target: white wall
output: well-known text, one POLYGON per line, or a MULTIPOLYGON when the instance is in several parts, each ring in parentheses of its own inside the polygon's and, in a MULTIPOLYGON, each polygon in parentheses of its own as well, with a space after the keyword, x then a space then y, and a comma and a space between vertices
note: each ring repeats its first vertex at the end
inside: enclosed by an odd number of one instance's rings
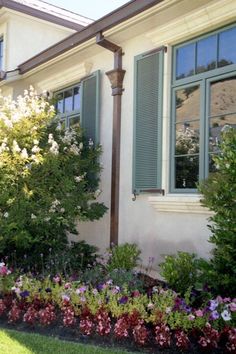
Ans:
MULTIPOLYGON (((211 246, 208 242, 209 232, 207 228, 207 220, 209 216, 206 211, 200 207, 198 196, 175 196, 168 194, 169 138, 170 106, 171 48, 172 44, 205 32, 213 28, 221 27, 222 24, 232 22, 232 15, 236 20, 236 15, 225 5, 232 6, 232 0, 223 0, 225 6, 217 17, 210 8, 205 8, 203 4, 214 6, 223 2, 202 0, 199 3, 199 11, 191 12, 190 1, 187 8, 183 7, 183 1, 176 2, 179 7, 177 12, 173 13, 170 7, 165 14, 167 21, 162 17, 162 25, 158 27, 154 11, 146 21, 147 31, 142 25, 135 27, 135 34, 131 39, 132 28, 121 31, 121 38, 118 31, 112 38, 115 42, 120 45, 125 53, 123 60, 123 66, 126 71, 124 82, 125 89, 122 98, 121 147, 120 186, 120 205, 119 242, 136 242, 141 247, 143 262, 147 264, 149 257, 156 257, 156 266, 162 259, 162 254, 175 253, 178 249, 197 253, 201 256, 208 257, 211 246), (163 187, 166 191, 166 196, 153 198, 147 194, 138 196, 136 201, 132 201, 133 108, 134 56, 164 44, 168 46, 168 50, 165 56, 164 92, 163 109, 163 187), (189 16, 198 20, 198 25, 191 27, 191 35, 186 29, 189 20, 188 15, 184 11, 189 12, 189 16), (172 205, 175 198, 179 204, 179 212, 173 211, 172 205), (216 22, 210 21, 204 16, 199 16, 202 12, 209 13, 216 22), (173 27, 179 19, 179 27, 173 27), (164 212, 161 204, 167 205, 164 212), (194 209, 189 206, 193 203, 194 209), (165 29, 169 26, 169 30, 165 29)), ((101 160, 103 166, 101 186, 102 192, 100 198, 109 208, 110 200, 112 121, 112 104, 113 100, 109 81, 104 72, 113 69, 113 54, 93 44, 89 48, 85 48, 79 52, 73 52, 66 58, 20 81, 14 87, 16 93, 32 84, 40 89, 48 89, 47 84, 51 83, 51 90, 59 88, 63 84, 58 77, 58 71, 64 74, 65 83, 78 81, 90 72, 101 70, 101 125, 100 135, 103 148, 103 154, 101 160), (69 72, 68 67, 74 69, 69 72)), ((110 217, 108 212, 101 220, 90 223, 79 223, 79 238, 99 246, 102 251, 109 245, 109 223, 110 217)), ((192 6, 196 6, 196 1, 192 6)))
POLYGON ((5 57, 4 66, 5 71, 16 69, 18 65, 52 45, 73 33, 75 31, 53 24, 51 24, 39 19, 19 13, 11 11, 7 11, 7 14, 1 20, 2 24, 0 26, 0 35, 3 35, 5 49, 4 53, 5 57), (6 31, 4 26, 8 26, 6 31))

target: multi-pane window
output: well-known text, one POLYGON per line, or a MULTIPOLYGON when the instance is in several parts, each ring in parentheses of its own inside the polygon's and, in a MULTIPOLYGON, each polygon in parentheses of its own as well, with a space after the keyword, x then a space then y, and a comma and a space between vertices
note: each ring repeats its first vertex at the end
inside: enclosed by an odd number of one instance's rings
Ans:
POLYGON ((3 70, 3 42, 4 44, 3 39, 1 36, 0 41, 0 70, 3 70))
POLYGON ((59 91, 55 92, 54 95, 56 102, 56 107, 57 113, 61 120, 62 126, 69 127, 73 126, 79 123, 81 126, 87 139, 91 139, 95 143, 99 143, 99 127, 100 85, 100 72, 96 70, 96 72, 88 76, 83 79, 77 84, 59 91))
POLYGON ((80 121, 80 85, 76 85, 55 93, 56 105, 57 114, 60 115, 62 125, 69 127, 76 124, 80 121))
POLYGON ((172 133, 171 180, 171 189, 173 192, 184 191, 192 192, 196 190, 196 186, 198 181, 207 177, 209 172, 214 170, 212 155, 219 153, 219 143, 222 128, 226 125, 236 127, 236 26, 231 27, 194 40, 174 48, 172 95, 172 133))

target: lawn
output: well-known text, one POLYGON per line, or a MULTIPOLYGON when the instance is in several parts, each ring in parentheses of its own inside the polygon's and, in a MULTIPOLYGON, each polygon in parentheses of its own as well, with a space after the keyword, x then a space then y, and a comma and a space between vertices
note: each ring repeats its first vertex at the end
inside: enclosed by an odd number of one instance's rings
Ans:
POLYGON ((127 354, 127 352, 119 350, 113 349, 107 349, 93 346, 89 345, 85 345, 63 341, 55 338, 51 338, 44 336, 36 334, 31 334, 9 330, 0 330, 0 353, 9 354, 47 354, 51 353, 64 354, 94 354, 127 354))

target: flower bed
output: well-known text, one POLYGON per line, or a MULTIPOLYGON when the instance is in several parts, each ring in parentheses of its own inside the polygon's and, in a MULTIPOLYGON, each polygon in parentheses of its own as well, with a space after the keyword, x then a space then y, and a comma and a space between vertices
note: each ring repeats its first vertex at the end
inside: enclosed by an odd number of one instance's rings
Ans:
MULTIPOLYGON (((103 342, 111 343, 111 341, 132 345, 132 349, 142 348, 143 350, 157 353, 160 350, 173 353, 182 351, 199 353, 201 351, 220 353, 225 352, 236 353, 236 331, 235 327, 236 313, 236 299, 218 297, 214 299, 205 300, 199 307, 194 306, 189 292, 184 299, 172 290, 159 287, 151 287, 146 293, 135 290, 130 291, 127 286, 120 287, 113 284, 112 280, 93 286, 83 284, 78 280, 65 281, 59 275, 52 278, 36 279, 31 276, 24 275, 17 278, 10 290, 3 289, 0 301, 0 320, 2 325, 8 324, 48 332, 70 334, 75 338, 100 338, 103 342)), ((6 281, 11 276, 3 263, 0 268, 2 281, 6 281)))

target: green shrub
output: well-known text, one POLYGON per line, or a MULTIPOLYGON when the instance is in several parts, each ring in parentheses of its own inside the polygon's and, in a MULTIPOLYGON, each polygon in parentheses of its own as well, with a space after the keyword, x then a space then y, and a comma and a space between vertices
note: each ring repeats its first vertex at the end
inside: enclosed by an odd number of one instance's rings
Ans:
POLYGON ((165 261, 160 264, 161 270, 161 274, 165 279, 170 287, 183 295, 187 291, 189 287, 195 287, 198 277, 198 260, 195 254, 191 254, 184 252, 179 251, 176 255, 169 255, 165 256, 165 261))
POLYGON ((216 292, 224 293, 230 295, 235 296, 236 292, 236 130, 229 127, 223 131, 221 136, 220 151, 219 155, 213 155, 213 159, 216 167, 216 172, 211 174, 208 179, 202 182, 199 187, 199 191, 203 194, 202 204, 207 207, 215 213, 209 219, 210 223, 208 226, 211 231, 210 241, 214 246, 210 263, 211 269, 209 273, 209 279, 216 292))
POLYGON ((108 271, 110 272, 114 270, 115 269, 120 269, 131 270, 135 268, 137 266, 141 252, 137 245, 135 244, 123 243, 125 244, 117 245, 111 248, 110 253, 111 251, 111 256, 107 266, 108 271))
POLYGON ((104 204, 95 202, 98 189, 100 167, 98 159, 101 153, 101 148, 92 146, 85 140, 80 127, 72 129, 62 129, 55 118, 54 108, 42 97, 38 97, 32 87, 29 92, 25 92, 23 97, 19 96, 16 102, 8 98, 0 97, 0 259, 9 254, 8 262, 14 265, 23 263, 27 266, 41 269, 42 262, 46 261, 51 251, 54 254, 63 252, 67 244, 67 232, 76 233, 76 220, 94 220, 100 218, 106 210, 104 204))

